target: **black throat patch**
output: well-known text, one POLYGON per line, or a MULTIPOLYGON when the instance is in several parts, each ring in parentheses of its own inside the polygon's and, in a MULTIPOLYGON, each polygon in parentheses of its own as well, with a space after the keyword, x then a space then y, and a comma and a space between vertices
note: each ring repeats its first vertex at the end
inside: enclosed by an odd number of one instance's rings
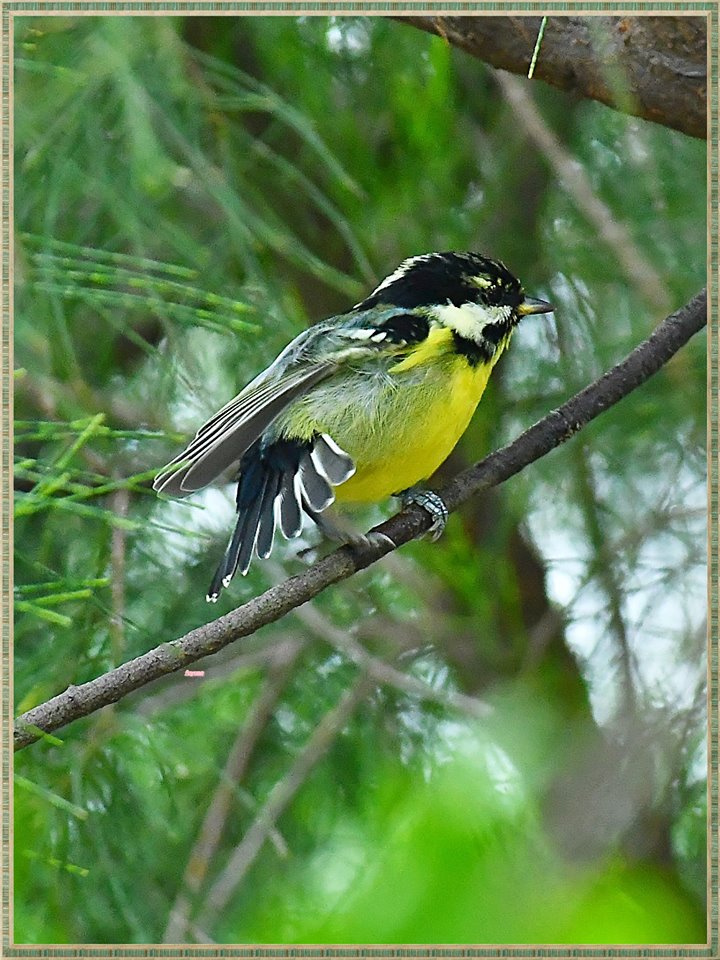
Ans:
POLYGON ((479 342, 462 336, 456 332, 453 332, 453 339, 456 352, 465 357, 468 363, 472 367, 476 367, 480 362, 486 363, 490 362, 494 353, 493 345, 485 341, 479 342))

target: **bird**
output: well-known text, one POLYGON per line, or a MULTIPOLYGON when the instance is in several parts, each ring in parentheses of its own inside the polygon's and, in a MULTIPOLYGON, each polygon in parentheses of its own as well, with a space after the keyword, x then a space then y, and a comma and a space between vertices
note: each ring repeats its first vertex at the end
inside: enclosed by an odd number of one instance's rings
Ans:
POLYGON ((199 428, 187 447, 155 476, 154 490, 180 498, 202 489, 235 466, 237 522, 222 560, 210 584, 206 599, 215 602, 237 572, 246 575, 253 557, 268 558, 278 529, 286 539, 300 535, 305 515, 331 534, 338 531, 322 514, 333 503, 377 503, 394 494, 405 505, 420 504, 434 519, 429 532, 439 536, 449 513, 440 496, 422 485, 447 458, 470 422, 493 370, 523 316, 552 312, 551 303, 526 295, 520 282, 501 261, 473 252, 445 251, 408 257, 365 298, 347 311, 315 323, 292 340, 274 361, 199 428))

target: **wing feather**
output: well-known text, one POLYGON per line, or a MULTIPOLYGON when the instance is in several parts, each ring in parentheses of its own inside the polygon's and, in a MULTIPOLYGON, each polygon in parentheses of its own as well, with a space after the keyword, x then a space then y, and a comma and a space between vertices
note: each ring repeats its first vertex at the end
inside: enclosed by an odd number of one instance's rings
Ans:
POLYGON ((293 370, 275 380, 252 383, 201 427, 186 449, 159 473, 153 485, 156 490, 177 496, 184 496, 207 485, 233 463, 239 460, 251 445, 287 406, 335 369, 335 363, 316 363, 293 370))
POLYGON ((291 470, 285 470, 282 476, 280 492, 279 521, 280 530, 287 540, 298 536, 302 529, 303 523, 300 498, 299 479, 296 473, 291 470))
MULTIPOLYGON (((315 325, 302 333, 286 347, 272 364, 210 418, 200 429, 184 451, 159 472, 153 484, 154 489, 176 496, 184 496, 207 485, 240 458, 287 406, 345 363, 369 356, 396 356, 428 336, 429 321, 412 310, 388 307, 354 311, 340 325, 337 318, 315 325)), ((315 463, 305 472, 314 473, 313 466, 324 472, 328 451, 319 449, 315 463)), ((293 505, 288 504, 286 519, 289 530, 295 528, 293 505)), ((336 463, 331 466, 342 476, 352 465, 336 463)), ((318 503, 324 500, 318 491, 318 503)))

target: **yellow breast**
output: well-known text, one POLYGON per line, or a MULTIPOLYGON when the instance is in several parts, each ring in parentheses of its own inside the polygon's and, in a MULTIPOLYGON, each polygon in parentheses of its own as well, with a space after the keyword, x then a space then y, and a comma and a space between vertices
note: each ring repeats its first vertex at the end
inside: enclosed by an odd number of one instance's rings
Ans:
POLYGON ((491 362, 480 362, 473 366, 466 357, 456 351, 452 331, 445 326, 432 328, 428 337, 399 360, 380 355, 374 363, 366 359, 356 367, 343 368, 342 374, 321 382, 278 418, 277 425, 280 435, 308 440, 319 433, 327 433, 353 460, 357 470, 350 479, 334 489, 338 502, 376 502, 426 480, 448 456, 467 427, 487 384, 492 369, 510 337, 498 345, 491 362))
POLYGON ((452 333, 444 327, 432 331, 427 340, 392 369, 385 392, 376 405, 377 413, 372 429, 362 432, 343 428, 349 421, 339 425, 334 438, 354 459, 357 469, 352 477, 335 490, 338 502, 367 502, 378 501, 427 479, 448 456, 466 429, 486 387, 497 353, 492 364, 481 363, 473 367, 452 349, 452 333))

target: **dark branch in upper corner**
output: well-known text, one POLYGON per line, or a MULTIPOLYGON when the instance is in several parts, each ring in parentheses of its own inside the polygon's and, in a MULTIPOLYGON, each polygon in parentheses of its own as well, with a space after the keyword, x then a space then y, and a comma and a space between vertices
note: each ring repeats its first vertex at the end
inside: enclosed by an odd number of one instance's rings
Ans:
MULTIPOLYGON (((623 112, 656 122, 701 139, 707 138, 707 16, 557 16, 548 18, 533 76, 579 97, 594 99, 623 112)), ((464 17, 404 17, 398 19, 440 36, 490 65, 527 76, 542 18, 534 16, 468 16, 464 17)))
MULTIPOLYGON (((163 644, 89 682, 73 687, 19 716, 15 726, 15 749, 21 748, 76 719, 83 717, 160 677, 183 668, 278 619, 314 597, 330 585, 347 578, 392 551, 388 543, 371 544, 361 554, 343 546, 302 573, 286 580, 226 615, 179 638, 163 644)), ((616 366, 504 447, 457 476, 441 493, 450 511, 481 490, 501 483, 565 441, 602 412, 614 405, 656 373, 686 342, 706 325, 706 295, 704 290, 683 307, 663 321, 650 336, 616 366)), ((430 526, 430 516, 418 506, 399 513, 376 528, 399 546, 417 537, 430 526)))

